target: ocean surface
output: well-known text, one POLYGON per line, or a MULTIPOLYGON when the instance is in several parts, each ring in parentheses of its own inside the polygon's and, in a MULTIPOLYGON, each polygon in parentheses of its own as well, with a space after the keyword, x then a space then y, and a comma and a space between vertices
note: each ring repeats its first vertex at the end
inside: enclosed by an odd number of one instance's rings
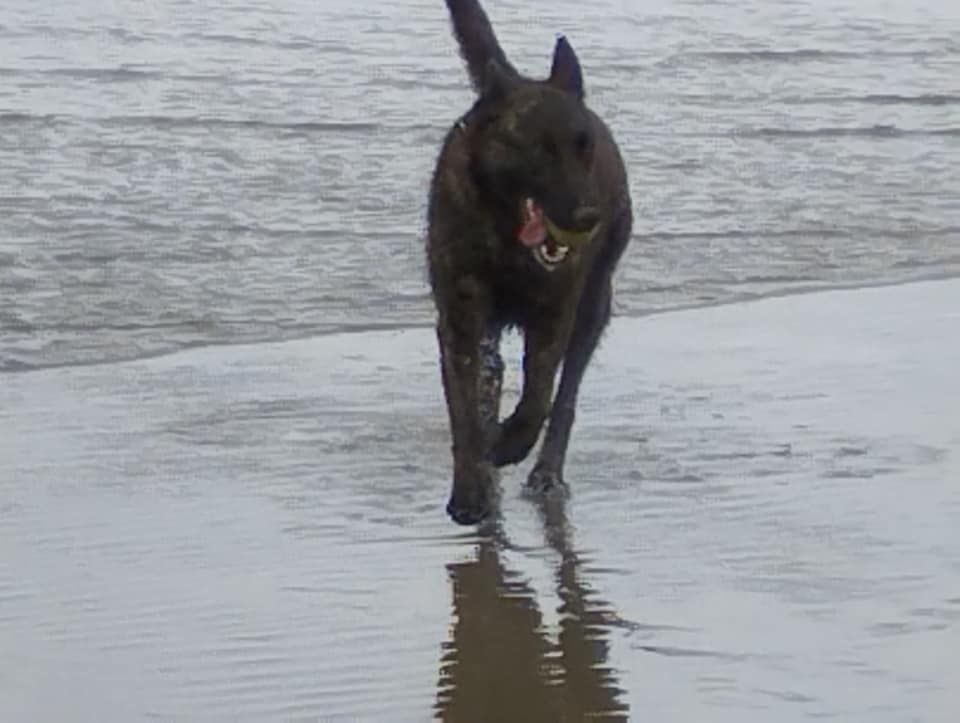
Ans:
MULTIPOLYGON (((4 0, 0 19, 0 371, 146 357, 192 346, 306 337, 342 330, 427 325, 433 321, 422 258, 426 189, 440 140, 472 98, 440 0, 382 3, 282 0, 267 2, 86 2, 4 0)), ((518 67, 533 75, 547 75, 555 33, 566 32, 582 58, 590 101, 616 132, 628 165, 637 212, 636 233, 617 280, 616 314, 627 315, 830 286, 960 274, 960 4, 947 0, 895 3, 882 0, 767 2, 521 2, 502 0, 487 3, 503 45, 518 67)))
MULTIPOLYGON (((636 211, 635 234, 616 278, 616 317, 586 378, 567 469, 570 500, 527 501, 518 493, 528 465, 503 470, 503 515, 486 529, 458 528, 444 514, 451 464, 422 248, 426 191, 440 139, 473 99, 440 1, 105 2, 3 0, 0 24, 0 721, 442 721, 472 723, 602 720, 953 723, 960 708, 960 310, 960 4, 946 0, 797 0, 790 2, 598 2, 490 0, 485 5, 515 66, 546 76, 555 34, 565 32, 581 56, 590 102, 614 129, 628 165, 636 211)), ((517 399, 519 341, 508 336, 505 411, 517 399)))

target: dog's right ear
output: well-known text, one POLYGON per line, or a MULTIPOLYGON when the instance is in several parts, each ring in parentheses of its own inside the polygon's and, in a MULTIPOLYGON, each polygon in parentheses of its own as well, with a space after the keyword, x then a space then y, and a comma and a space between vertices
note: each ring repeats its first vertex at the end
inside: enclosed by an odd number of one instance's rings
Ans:
POLYGON ((517 84, 517 79, 515 75, 505 68, 495 59, 491 58, 485 65, 483 76, 483 83, 481 95, 484 99, 496 99, 501 98, 508 94, 517 84))
POLYGON ((556 87, 571 93, 582 100, 584 96, 584 84, 582 71, 578 57, 565 36, 559 35, 556 41, 552 66, 548 82, 556 87))

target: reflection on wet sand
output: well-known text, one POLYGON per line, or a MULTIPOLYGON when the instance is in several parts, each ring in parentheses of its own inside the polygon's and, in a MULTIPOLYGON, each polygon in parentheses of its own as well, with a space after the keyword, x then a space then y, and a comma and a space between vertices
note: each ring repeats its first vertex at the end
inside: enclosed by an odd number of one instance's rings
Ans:
POLYGON ((499 525, 480 542, 475 560, 448 565, 453 591, 453 625, 451 638, 443 646, 436 710, 440 720, 475 723, 522 721, 577 721, 586 719, 627 720, 627 706, 619 701, 622 692, 607 662, 609 644, 607 636, 613 618, 609 606, 597 598, 581 580, 578 557, 572 548, 563 500, 557 497, 539 503, 546 541, 560 555, 555 575, 557 593, 561 601, 559 631, 554 637, 542 626, 542 616, 533 589, 502 563, 500 551, 508 544, 499 525))

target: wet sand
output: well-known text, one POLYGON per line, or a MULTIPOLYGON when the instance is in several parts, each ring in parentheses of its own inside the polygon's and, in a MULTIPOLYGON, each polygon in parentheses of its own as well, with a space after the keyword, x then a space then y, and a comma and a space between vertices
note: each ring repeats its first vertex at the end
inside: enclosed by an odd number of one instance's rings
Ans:
MULTIPOLYGON (((482 531, 454 526, 444 515, 449 479, 447 430, 431 330, 348 334, 277 344, 201 348, 151 360, 0 375, 0 691, 0 719, 7 721, 255 720, 540 721, 606 719, 709 721, 953 721, 960 706, 956 672, 960 664, 960 406, 960 281, 941 281, 782 298, 615 321, 586 380, 567 471, 572 498, 535 503, 519 495, 527 464, 503 472, 502 520, 482 531)), ((520 345, 511 338, 505 409, 514 401, 520 345)))

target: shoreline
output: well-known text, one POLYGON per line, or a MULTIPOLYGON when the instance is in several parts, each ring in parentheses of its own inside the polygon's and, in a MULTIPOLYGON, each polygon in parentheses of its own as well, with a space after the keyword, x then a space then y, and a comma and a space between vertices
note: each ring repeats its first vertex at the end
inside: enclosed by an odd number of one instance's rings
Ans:
MULTIPOLYGON (((388 324, 378 325, 370 324, 355 328, 345 328, 322 333, 271 340, 226 342, 200 342, 186 345, 173 349, 118 359, 83 361, 6 369, 0 369, 0 377, 7 375, 12 376, 73 369, 132 364, 192 353, 206 349, 257 347, 289 344, 370 334, 395 333, 432 329, 432 323, 388 324)), ((932 284, 960 283, 960 274, 952 271, 905 280, 809 286, 775 291, 756 296, 697 303, 697 302, 632 314, 619 314, 614 310, 606 336, 617 326, 624 322, 706 310, 760 304, 786 298, 815 296, 823 294, 864 292, 932 284)))

